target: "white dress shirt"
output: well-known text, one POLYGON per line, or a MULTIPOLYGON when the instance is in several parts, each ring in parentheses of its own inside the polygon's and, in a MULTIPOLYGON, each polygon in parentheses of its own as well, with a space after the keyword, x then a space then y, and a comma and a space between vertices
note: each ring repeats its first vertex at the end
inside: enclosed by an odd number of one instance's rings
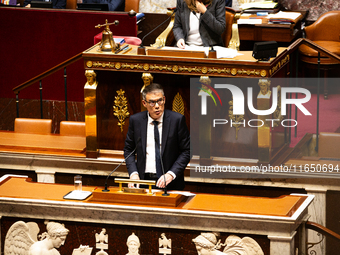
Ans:
POLYGON ((188 38, 187 39, 186 44, 190 46, 203 46, 203 44, 199 31, 199 25, 200 13, 196 13, 190 12, 189 25, 190 29, 189 30, 188 38))

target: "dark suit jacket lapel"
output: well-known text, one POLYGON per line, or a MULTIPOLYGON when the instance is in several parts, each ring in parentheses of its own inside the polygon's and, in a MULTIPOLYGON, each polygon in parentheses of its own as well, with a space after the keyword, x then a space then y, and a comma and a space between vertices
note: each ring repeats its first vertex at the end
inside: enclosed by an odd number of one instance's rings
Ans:
POLYGON ((169 131, 170 129, 171 122, 169 114, 168 115, 166 110, 165 109, 163 118, 162 135, 161 153, 162 157, 163 155, 167 140, 169 131))
POLYGON ((145 114, 142 119, 141 123, 140 132, 142 145, 143 153, 144 157, 146 155, 146 151, 147 135, 147 131, 148 119, 148 115, 146 110, 145 113, 145 114))
MULTIPOLYGON (((184 23, 185 27, 185 35, 188 36, 190 28, 190 12, 191 12, 189 8, 187 7, 185 9, 184 7, 184 11, 185 25, 184 23)), ((187 6, 186 3, 184 3, 186 6, 187 6)))

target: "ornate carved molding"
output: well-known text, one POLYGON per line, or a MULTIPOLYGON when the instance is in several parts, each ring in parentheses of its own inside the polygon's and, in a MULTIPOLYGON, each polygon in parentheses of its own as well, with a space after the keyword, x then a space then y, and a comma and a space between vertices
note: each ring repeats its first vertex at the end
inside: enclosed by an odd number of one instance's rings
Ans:
MULTIPOLYGON (((87 61, 85 65, 89 68, 100 68, 125 71, 129 70, 150 71, 156 71, 168 73, 185 73, 189 74, 191 73, 196 74, 200 74, 221 75, 242 76, 267 77, 267 71, 263 69, 255 69, 233 68, 209 67, 205 66, 167 65, 158 64, 140 63, 125 63, 119 62, 91 61, 87 61)), ((273 73, 280 68, 280 66, 287 62, 290 59, 286 57, 274 67, 270 71, 270 73, 273 73)))
POLYGON ((235 127, 235 138, 237 141, 238 137, 238 132, 242 124, 242 121, 244 121, 244 115, 233 115, 233 101, 229 101, 229 106, 230 104, 229 111, 229 115, 230 121, 234 121, 233 122, 232 126, 235 127))
POLYGON ((290 58, 290 55, 287 55, 286 57, 281 60, 273 67, 269 70, 269 75, 271 76, 277 71, 282 67, 280 66, 282 66, 289 62, 290 58))

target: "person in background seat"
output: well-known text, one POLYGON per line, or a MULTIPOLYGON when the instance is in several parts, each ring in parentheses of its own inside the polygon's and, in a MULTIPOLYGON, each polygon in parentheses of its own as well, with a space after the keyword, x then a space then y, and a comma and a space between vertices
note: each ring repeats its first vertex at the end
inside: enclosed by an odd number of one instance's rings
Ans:
POLYGON ((174 35, 177 42, 177 47, 184 49, 186 45, 193 46, 224 46, 222 36, 226 26, 225 13, 225 0, 177 0, 177 10, 173 30, 174 35))

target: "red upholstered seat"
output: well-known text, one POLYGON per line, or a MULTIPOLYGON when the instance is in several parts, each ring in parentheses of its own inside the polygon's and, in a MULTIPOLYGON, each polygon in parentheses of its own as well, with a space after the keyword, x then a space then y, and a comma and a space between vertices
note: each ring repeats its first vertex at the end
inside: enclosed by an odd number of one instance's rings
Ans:
MULTIPOLYGON (((127 36, 113 36, 113 38, 124 38, 126 43, 132 45, 140 45, 141 43, 141 39, 137 37, 127 36)), ((100 42, 102 38, 102 33, 97 34, 94 38, 94 44, 96 44, 100 42)))

